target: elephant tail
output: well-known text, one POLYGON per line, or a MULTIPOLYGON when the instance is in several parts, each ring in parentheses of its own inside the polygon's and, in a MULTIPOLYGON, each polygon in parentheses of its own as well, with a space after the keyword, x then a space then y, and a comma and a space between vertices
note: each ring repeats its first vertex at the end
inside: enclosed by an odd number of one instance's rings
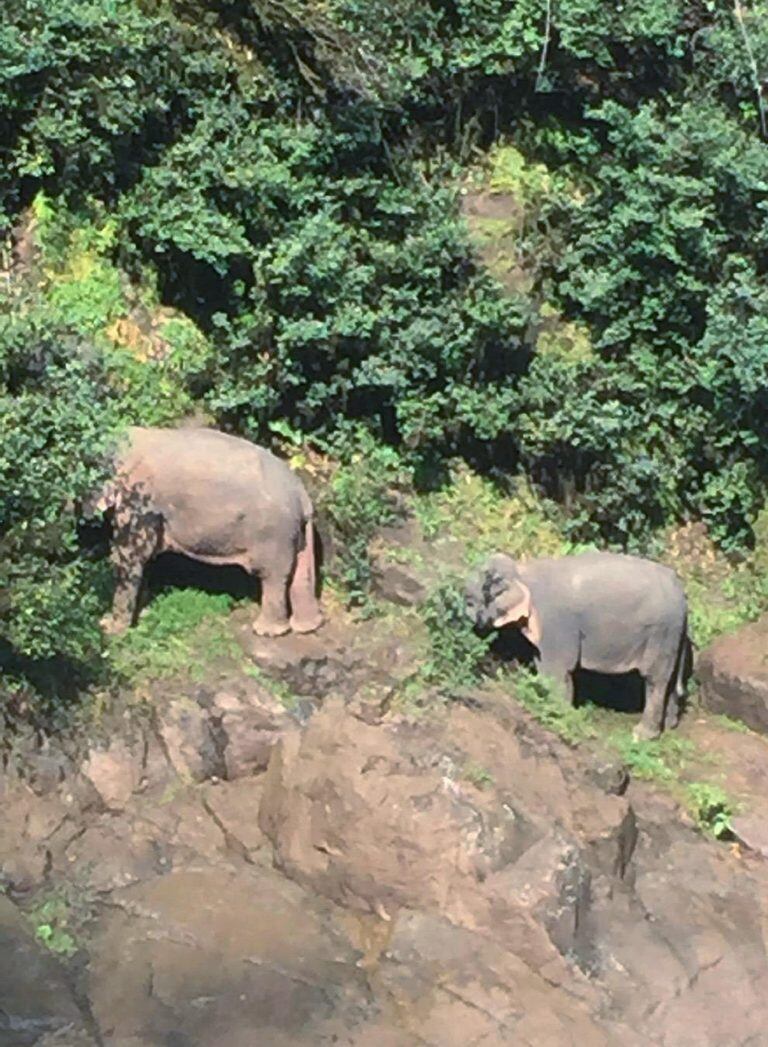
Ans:
POLYGON ((303 484, 301 484, 301 489, 300 494, 302 515, 305 529, 307 525, 312 523, 314 519, 314 507, 311 499, 303 484))
POLYGON ((314 579, 317 574, 317 554, 315 536, 315 517, 313 504, 309 495, 302 485, 301 494, 302 527, 301 540, 301 549, 314 579))
POLYGON ((675 679, 675 692, 679 699, 684 698, 686 685, 687 681, 691 674, 693 666, 693 645, 688 634, 687 620, 686 618, 683 628, 680 643, 677 660, 675 679))

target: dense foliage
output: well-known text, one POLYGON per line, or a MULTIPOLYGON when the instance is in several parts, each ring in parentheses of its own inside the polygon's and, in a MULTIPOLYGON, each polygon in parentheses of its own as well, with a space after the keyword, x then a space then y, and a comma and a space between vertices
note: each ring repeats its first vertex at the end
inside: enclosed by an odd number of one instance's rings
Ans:
POLYGON ((718 0, 452 0, 285 0, 5 0, 0 36, 0 221, 8 231, 0 307, 0 537, 0 626, 12 648, 22 655, 87 658, 95 643, 96 566, 79 552, 72 504, 92 486, 111 436, 125 421, 168 422, 200 406, 229 429, 266 440, 276 422, 280 431, 354 445, 360 425, 397 451, 421 482, 435 481, 440 463, 455 455, 504 474, 522 469, 567 504, 573 536, 641 546, 657 524, 701 516, 726 546, 749 542, 751 522, 765 500, 768 361, 768 182, 764 82, 768 74, 768 4, 718 0), (495 231, 503 247, 487 265, 489 226, 482 244, 460 216, 461 189, 471 197, 494 194, 508 206, 495 231))

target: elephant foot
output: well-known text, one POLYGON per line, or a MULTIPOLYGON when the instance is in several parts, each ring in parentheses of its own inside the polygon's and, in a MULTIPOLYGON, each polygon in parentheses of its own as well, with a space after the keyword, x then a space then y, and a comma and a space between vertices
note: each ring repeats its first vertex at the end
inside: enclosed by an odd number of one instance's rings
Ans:
POLYGON ((260 617, 253 624, 253 631, 256 635, 266 637, 278 637, 288 633, 291 627, 288 621, 272 621, 266 620, 260 617))
POLYGON ((660 737, 661 733, 660 729, 651 727, 640 721, 635 727, 632 732, 633 740, 637 742, 656 740, 660 737))
POLYGON ((324 624, 325 619, 321 612, 310 618, 292 617, 290 621, 290 627, 293 632, 301 634, 314 632, 324 624))
POLYGON ((116 618, 111 613, 103 617, 100 621, 100 625, 102 632, 106 635, 119 635, 127 631, 130 624, 123 620, 116 618))

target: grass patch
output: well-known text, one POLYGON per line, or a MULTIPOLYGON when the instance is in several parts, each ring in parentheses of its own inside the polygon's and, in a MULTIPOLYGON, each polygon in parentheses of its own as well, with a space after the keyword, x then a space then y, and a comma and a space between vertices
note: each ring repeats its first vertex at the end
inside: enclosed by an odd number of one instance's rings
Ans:
POLYGON ((732 718, 724 714, 713 714, 711 718, 718 725, 734 733, 749 734, 753 733, 751 729, 743 721, 732 718))
POLYGON ((562 688, 555 681, 520 669, 514 676, 513 691, 514 696, 536 719, 543 726, 571 745, 593 739, 596 735, 594 708, 589 706, 575 707, 568 703, 562 688))
POLYGON ((732 835, 732 819, 738 806, 722 787, 708 782, 692 782, 687 785, 686 790, 687 806, 702 831, 719 839, 732 835))
POLYGON ((79 912, 83 907, 83 899, 76 899, 66 888, 60 888, 41 897, 25 914, 33 929, 36 939, 54 954, 65 957, 72 957, 80 947, 79 938, 82 924, 86 917, 84 912, 79 912))
POLYGON ((335 449, 341 456, 341 461, 334 471, 318 506, 326 513, 339 540, 338 561, 334 568, 336 579, 346 597, 346 604, 367 610, 370 604, 372 572, 369 551, 370 542, 378 528, 395 522, 396 512, 391 492, 410 478, 397 453, 391 448, 378 444, 364 429, 348 434, 348 441, 335 449))
POLYGON ((638 741, 633 738, 631 732, 629 730, 609 735, 607 740, 609 747, 616 751, 634 777, 642 780, 666 783, 676 782, 688 762, 692 760, 696 754, 696 748, 693 742, 667 733, 663 734, 660 739, 652 741, 638 741))
POLYGON ((158 595, 144 613, 136 626, 109 642, 108 654, 115 672, 122 678, 133 684, 155 679, 183 676, 199 682, 204 678, 212 663, 243 656, 227 620, 235 601, 227 594, 213 594, 191 589, 175 589, 158 595))
POLYGON ((475 763, 468 763, 463 769, 462 774, 462 778, 481 790, 494 783, 493 775, 483 766, 475 763))

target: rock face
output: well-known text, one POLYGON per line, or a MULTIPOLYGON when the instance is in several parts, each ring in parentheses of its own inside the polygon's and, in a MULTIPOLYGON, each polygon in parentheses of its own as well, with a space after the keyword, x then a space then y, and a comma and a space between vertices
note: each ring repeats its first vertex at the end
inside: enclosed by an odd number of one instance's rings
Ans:
POLYGON ((701 686, 702 700, 707 709, 742 721, 754 730, 768 734, 768 615, 759 620, 717 640, 698 657, 697 673, 701 686))
POLYGON ((106 749, 92 748, 81 768, 83 774, 92 784, 106 808, 120 810, 126 805, 133 792, 138 788, 141 778, 143 755, 138 753, 121 738, 115 738, 106 749))
MULTIPOLYGON (((299 736, 285 739, 274 753, 266 778, 260 823, 274 843, 278 866, 304 887, 355 911, 374 914, 392 926, 392 941, 406 940, 417 926, 429 937, 404 955, 427 954, 430 970, 454 948, 461 954, 475 935, 485 944, 474 953, 479 981, 486 987, 495 962, 516 965, 515 985, 541 976, 554 993, 544 993, 541 1011, 523 1006, 527 1033, 520 1032, 509 1011, 485 1042, 532 1042, 631 1042, 698 1047, 759 1043, 768 1015, 763 984, 768 977, 765 931, 768 914, 768 874, 761 864, 747 866, 677 825, 647 821, 638 826, 631 806, 632 788, 625 797, 592 785, 592 772, 563 746, 522 730, 512 709, 452 710, 444 721, 419 724, 403 721, 373 727, 350 715, 340 703, 328 702, 299 736), (560 1030, 571 1027, 574 1013, 563 1010, 566 1001, 597 1025, 571 1040, 560 1030), (722 1008, 714 985, 738 985, 739 1008, 722 1008)), ((465 1043, 444 1030, 434 1043, 465 1043)))
POLYGON ((275 696, 264 688, 255 685, 247 687, 231 687, 216 692, 211 701, 210 713, 218 735, 224 761, 224 775, 230 780, 263 771, 267 766, 272 748, 282 734, 298 727, 297 722, 275 696))
POLYGON ((93 1044, 83 1025, 83 1018, 63 969, 56 960, 34 941, 29 926, 17 909, 8 899, 0 896, 0 1043, 5 1047, 23 1047, 39 1043, 45 1034, 58 1034, 49 1042, 93 1044))
POLYGON ((354 1023, 359 1000, 364 996, 361 971, 355 967, 355 954, 339 925, 301 890, 268 870, 219 870, 212 868, 180 871, 113 895, 113 910, 100 921, 92 943, 88 992, 94 1014, 106 1043, 147 1047, 167 1043, 213 1047, 248 1047, 257 1042, 283 1047, 333 1042, 331 1037, 354 1023))

